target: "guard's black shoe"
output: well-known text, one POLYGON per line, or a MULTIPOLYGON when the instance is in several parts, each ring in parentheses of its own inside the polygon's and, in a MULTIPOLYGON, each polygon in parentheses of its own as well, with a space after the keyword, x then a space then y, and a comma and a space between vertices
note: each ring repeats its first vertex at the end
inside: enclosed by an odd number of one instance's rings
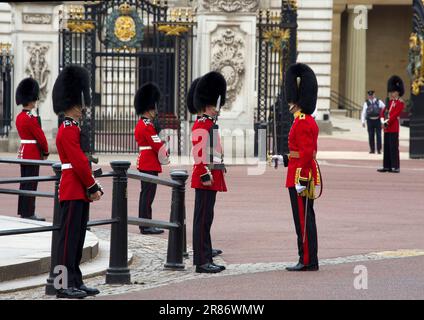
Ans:
POLYGON ((87 297, 87 293, 76 288, 70 288, 66 289, 62 289, 58 290, 56 296, 57 298, 76 299, 81 299, 87 297))
POLYGON ((39 221, 46 221, 46 219, 41 217, 38 217, 37 215, 33 215, 29 217, 24 217, 22 218, 32 220, 39 221))
POLYGON ((368 153, 370 154, 374 154, 376 152, 372 150, 368 153))
POLYGON ((223 253, 223 251, 219 249, 212 249, 212 257, 215 257, 223 253))
POLYGON ((392 173, 400 173, 400 169, 398 168, 394 168, 389 171, 392 173))
POLYGON ((381 169, 377 169, 377 171, 382 173, 386 172, 390 172, 392 170, 385 168, 379 168, 381 169))
POLYGON ((381 154, 381 151, 380 150, 376 153, 381 154))
POLYGON ((196 266, 196 273, 218 273, 222 271, 221 268, 213 264, 207 263, 209 264, 199 265, 201 266, 196 266))
POLYGON ((83 285, 78 288, 78 289, 85 292, 88 296, 93 296, 98 294, 101 292, 98 289, 94 288, 90 288, 84 285, 83 285))
POLYGON ((291 267, 287 267, 286 270, 289 271, 318 271, 319 269, 319 268, 318 264, 314 265, 304 265, 300 263, 299 263, 295 266, 291 267))
POLYGON ((141 235, 142 234, 151 234, 153 235, 160 234, 164 233, 164 230, 159 229, 155 227, 149 227, 147 228, 140 228, 141 235))
POLYGON ((213 262, 211 264, 215 266, 220 268, 222 272, 223 271, 226 270, 226 267, 222 265, 218 265, 213 262))

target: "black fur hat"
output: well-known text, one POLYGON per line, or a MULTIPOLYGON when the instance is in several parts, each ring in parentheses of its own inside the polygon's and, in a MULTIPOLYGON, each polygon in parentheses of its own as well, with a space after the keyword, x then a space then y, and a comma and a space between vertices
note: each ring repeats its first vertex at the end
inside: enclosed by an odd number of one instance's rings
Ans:
POLYGON ((226 100, 227 84, 225 79, 223 75, 217 72, 213 71, 208 73, 201 78, 198 83, 195 90, 194 97, 194 104, 195 108, 199 113, 203 110, 205 106, 209 105, 216 106, 219 96, 221 96, 221 106, 225 105, 226 100))
POLYGON ((20 82, 17 88, 15 97, 16 99, 16 104, 26 106, 28 103, 38 101, 39 99, 39 95, 40 91, 38 82, 32 78, 26 78, 20 82))
POLYGON ((405 93, 404 84, 402 80, 399 76, 395 75, 391 77, 390 78, 388 81, 388 87, 387 91, 389 92, 393 92, 395 91, 399 92, 399 96, 402 97, 404 94, 405 93))
POLYGON ((135 96, 134 101, 134 105, 136 112, 138 115, 142 114, 147 111, 155 109, 157 104, 161 98, 161 94, 159 89, 157 85, 153 83, 147 83, 140 87, 135 96))
POLYGON ((199 82, 201 78, 198 78, 194 80, 191 85, 187 95, 187 108, 190 113, 194 115, 198 113, 197 109, 195 108, 194 101, 194 96, 197 85, 199 82))
POLYGON ((84 95, 84 100, 85 106, 91 106, 90 83, 90 78, 87 69, 77 65, 71 65, 66 67, 65 67, 59 75, 54 85, 52 95, 54 112, 57 114, 68 110, 75 106, 82 106, 82 92, 84 95))
POLYGON ((314 72, 307 64, 297 63, 290 66, 287 71, 286 76, 285 90, 287 102, 296 104, 300 107, 303 113, 308 114, 313 114, 316 108, 318 88, 317 80, 314 72), (300 78, 300 84, 298 85, 297 78, 300 78))

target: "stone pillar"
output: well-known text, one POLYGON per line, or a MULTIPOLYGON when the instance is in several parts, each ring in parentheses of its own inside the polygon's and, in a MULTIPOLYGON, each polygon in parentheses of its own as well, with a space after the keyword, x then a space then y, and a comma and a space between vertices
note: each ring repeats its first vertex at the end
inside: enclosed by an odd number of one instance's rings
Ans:
POLYGON ((259 1, 255 0, 200 0, 197 19, 198 23, 196 49, 194 63, 194 78, 213 70, 221 72, 228 81, 227 103, 221 113, 218 124, 221 130, 225 130, 227 134, 238 141, 233 143, 237 148, 230 156, 242 156, 253 157, 254 141, 247 141, 245 137, 250 137, 249 131, 253 130, 254 108, 256 103, 255 90, 255 63, 256 41, 256 18, 259 1), (242 138, 245 143, 238 143, 242 138))
MULTIPOLYGON (((10 3, 12 10, 12 22, 11 26, 12 34, 12 43, 15 55, 14 63, 14 91, 22 79, 31 76, 39 82, 41 92, 40 93, 39 110, 42 122, 43 129, 49 144, 49 149, 55 152, 55 132, 57 132, 57 117, 53 111, 51 99, 51 94, 54 82, 58 75, 59 55, 58 43, 59 13, 59 2, 30 2, 10 3)), ((17 152, 19 141, 15 126, 14 126, 9 138, 9 152, 17 152)), ((14 120, 21 109, 14 104, 14 120)))
MULTIPOLYGON (((333 7, 333 15, 332 20, 333 18, 332 41, 332 63, 331 68, 332 72, 331 83, 331 90, 336 92, 340 95, 340 68, 341 34, 341 16, 343 12, 346 8, 346 4, 337 4, 335 3, 333 7)), ((336 109, 338 108, 337 104, 331 104, 331 109, 336 109)))
MULTIPOLYGON (((346 81, 346 97, 361 107, 366 97, 366 28, 355 28, 355 21, 358 15, 354 12, 355 6, 348 6, 348 21, 347 52, 346 81)), ((373 6, 363 6, 370 10, 373 6)), ((365 11, 361 13, 368 13, 365 11)))

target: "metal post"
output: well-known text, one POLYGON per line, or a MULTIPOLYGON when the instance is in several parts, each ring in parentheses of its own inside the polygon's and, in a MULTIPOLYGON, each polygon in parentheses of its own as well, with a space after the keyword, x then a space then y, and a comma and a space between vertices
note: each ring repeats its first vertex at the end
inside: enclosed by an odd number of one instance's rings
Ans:
POLYGON ((110 163, 115 175, 113 178, 112 212, 112 219, 116 218, 120 219, 118 223, 112 225, 111 230, 110 255, 110 260, 106 275, 106 284, 129 284, 131 283, 128 265, 128 211, 127 186, 128 182, 127 173, 131 163, 127 161, 114 161, 110 163))
MULTIPOLYGON (((60 231, 52 231, 51 250, 51 261, 49 278, 47 279, 47 283, 45 289, 46 295, 56 295, 56 290, 54 287, 54 277, 55 279, 54 268, 58 265, 57 256, 59 236, 60 231)), ((59 191, 59 187, 61 175, 61 164, 56 162, 52 167, 56 176, 58 179, 55 183, 55 194, 54 203, 53 222, 53 226, 60 226, 60 212, 59 191)))
POLYGON ((169 232, 167 256, 167 261, 165 265, 166 269, 182 270, 186 267, 183 261, 184 233, 185 207, 185 185, 188 178, 188 174, 186 170, 175 170, 171 172, 171 178, 175 181, 181 182, 179 187, 174 187, 172 191, 172 196, 171 213, 170 222, 177 223, 181 226, 177 229, 171 229, 169 232))

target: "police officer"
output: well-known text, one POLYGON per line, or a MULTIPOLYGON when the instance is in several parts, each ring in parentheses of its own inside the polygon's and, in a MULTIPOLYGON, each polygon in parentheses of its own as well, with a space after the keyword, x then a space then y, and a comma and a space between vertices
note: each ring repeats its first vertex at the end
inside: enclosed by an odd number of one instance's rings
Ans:
POLYGON ((66 267, 68 278, 67 286, 57 292, 57 298, 83 298, 89 295, 95 295, 99 293, 98 289, 86 287, 83 282, 80 266, 88 219, 89 202, 100 200, 103 194, 102 187, 94 180, 88 159, 81 148, 80 139, 80 129, 79 122, 84 111, 83 107, 91 104, 89 77, 87 70, 79 66, 68 66, 60 73, 54 85, 53 92, 53 106, 55 114, 64 113, 65 118, 58 130, 56 141, 57 150, 62 164, 62 175, 59 188, 60 212, 61 218, 58 249, 58 263, 66 267))
MULTIPOLYGON (((147 83, 138 90, 135 96, 134 105, 137 115, 142 115, 135 129, 135 139, 139 148, 139 154, 137 160, 137 167, 140 172, 157 176, 162 172, 162 165, 166 165, 170 163, 165 143, 159 137, 154 125, 154 121, 157 116, 157 105, 160 99, 161 94, 157 86, 152 83, 147 83)), ((152 219, 152 204, 156 194, 157 184, 142 181, 139 202, 139 218, 152 219)), ((155 227, 144 227, 140 226, 140 232, 143 234, 162 234, 164 231, 155 227)))
MULTIPOLYGON (((41 160, 45 160, 49 157, 48 144, 45 135, 41 127, 38 117, 31 112, 36 107, 36 103, 39 99, 39 94, 40 90, 37 81, 31 78, 26 78, 20 82, 16 91, 16 104, 23 106, 22 112, 17 115, 16 122, 16 127, 21 140, 21 143, 18 154, 18 159, 41 160)), ((18 205, 18 214, 23 218, 42 221, 46 219, 38 217, 35 213, 35 197, 25 196, 19 196, 18 205)), ((39 165, 21 165, 21 177, 35 177, 39 175, 39 165)), ((20 190, 27 190, 36 191, 38 184, 37 182, 20 183, 20 190)))
POLYGON ((367 126, 369 136, 370 154, 374 154, 376 149, 375 139, 377 141, 377 150, 378 154, 381 154, 382 145, 381 132, 381 126, 380 117, 381 111, 385 108, 385 104, 381 100, 376 98, 373 89, 368 92, 368 99, 364 102, 361 118, 362 123, 363 127, 367 126))
POLYGON ((387 106, 382 111, 380 116, 382 125, 384 129, 384 145, 383 168, 376 170, 379 172, 383 172, 400 173, 399 143, 399 135, 400 127, 399 118, 401 113, 405 107, 405 103, 401 98, 405 93, 403 80, 398 76, 394 75, 388 81, 388 91, 390 100, 387 106))
POLYGON ((216 119, 219 114, 219 108, 225 104, 227 87, 225 78, 220 74, 216 72, 210 72, 204 76, 199 80, 195 89, 194 98, 194 105, 199 114, 203 115, 197 119, 192 128, 192 138, 194 163, 192 176, 191 187, 195 189, 195 202, 193 226, 193 263, 196 267, 196 272, 201 273, 216 273, 226 270, 224 266, 216 265, 213 261, 213 252, 210 232, 214 216, 214 209, 216 200, 217 192, 226 192, 227 189, 224 177, 224 167, 222 161, 222 149, 215 125, 216 119))
MULTIPOLYGON (((316 160, 318 135, 319 129, 312 115, 316 107, 318 87, 316 77, 312 69, 304 64, 299 63, 290 66, 287 72, 285 89, 290 111, 295 117, 289 135, 289 156, 286 186, 289 190, 290 197, 298 244, 299 261, 296 266, 285 268, 289 271, 319 271, 317 233, 314 208, 315 192, 315 186, 322 184, 318 165, 316 160), (298 86, 298 78, 300 78, 300 83, 298 86)), ((275 156, 283 164, 283 156, 275 156)))

